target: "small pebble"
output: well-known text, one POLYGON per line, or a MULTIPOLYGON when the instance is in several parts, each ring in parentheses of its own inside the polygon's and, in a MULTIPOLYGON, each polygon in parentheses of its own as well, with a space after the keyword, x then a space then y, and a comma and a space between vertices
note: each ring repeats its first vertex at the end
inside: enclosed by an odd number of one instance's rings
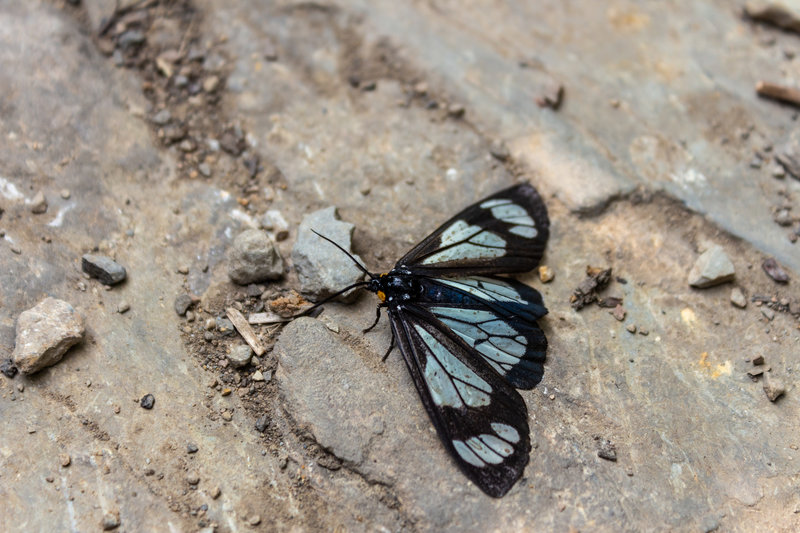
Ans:
POLYGON ((231 388, 224 388, 221 393, 222 396, 227 396, 231 394, 232 390, 231 388))
POLYGON ((221 492, 220 486, 216 486, 211 489, 210 496, 215 500, 220 496, 221 492))
POLYGON ((69 454, 63 453, 59 455, 59 457, 60 463, 62 467, 68 467, 71 463, 71 458, 69 454))
POLYGON ((104 515, 102 521, 102 529, 105 531, 112 530, 120 526, 120 520, 118 512, 109 512, 104 515))
POLYGON ((197 452, 199 448, 198 448, 196 444, 192 443, 188 443, 187 446, 187 453, 192 454, 197 452))
POLYGON ((64 199, 69 199, 71 195, 71 192, 67 189, 62 189, 60 192, 60 196, 64 199))
POLYGON ((774 376, 768 371, 764 376, 763 388, 767 396, 771 402, 774 402, 785 393, 785 386, 783 382, 780 378, 774 376))
POLYGON ((775 312, 771 309, 767 307, 762 307, 761 310, 762 315, 769 320, 773 320, 775 316, 775 312))
POLYGON ((447 111, 448 115, 452 117, 457 118, 463 117, 465 113, 465 109, 463 105, 457 103, 453 103, 448 106, 447 111))
POLYGON ((634 324, 629 324, 626 326, 626 330, 631 333, 636 333, 637 329, 637 326, 634 324))
POLYGON ((54 477, 52 476, 48 476, 44 479, 49 483, 53 483, 54 481, 54 477))
POLYGON ((624 320, 626 316, 626 312, 624 308, 620 305, 617 305, 614 309, 610 311, 610 313, 615 319, 619 321, 623 321, 624 320))
POLYGON ((255 425, 255 429, 260 432, 262 433, 265 431, 269 424, 269 419, 267 415, 261 415, 257 420, 255 425))
POLYGON ((126 301, 122 300, 118 305, 118 313, 123 314, 129 310, 130 310, 130 304, 126 301))
POLYGON ((746 308, 747 302, 745 295, 739 287, 734 287, 731 292, 730 299, 731 303, 735 306, 741 308, 746 308))
POLYGON ((188 310, 194 303, 194 299, 188 294, 183 293, 177 296, 175 300, 173 305, 174 309, 179 316, 185 316, 188 310))
POLYGON ((155 403, 155 397, 151 394, 147 394, 141 398, 140 402, 140 406, 145 409, 149 410, 153 408, 155 403))
POLYGON ((45 197, 43 192, 39 191, 34 197, 31 201, 30 209, 33 214, 42 214, 47 211, 48 205, 45 197))
POLYGON ((764 364, 765 360, 765 359, 763 355, 758 355, 752 359, 752 363, 755 367, 756 366, 764 364))
POLYGON ((778 283, 786 283, 789 281, 789 277, 785 270, 780 266, 774 258, 766 258, 762 264, 762 268, 768 276, 778 283))
POLYGON ((248 523, 252 526, 256 526, 261 523, 261 519, 259 515, 254 515, 249 518, 248 523))
POLYGON ((221 415, 222 419, 226 421, 231 421, 233 416, 233 414, 229 411, 223 411, 221 415))
POLYGON ((213 318, 207 318, 204 324, 204 329, 208 331, 213 331, 216 327, 216 320, 213 318))
POLYGON ((554 271, 550 267, 543 265, 538 267, 538 272, 540 280, 544 283, 548 283, 554 279, 555 275, 554 271))
POLYGON ((205 92, 211 93, 215 91, 219 86, 220 81, 218 77, 213 75, 203 80, 203 88, 205 92))
POLYGON ((256 370, 252 375, 252 380, 257 382, 261 382, 265 381, 264 375, 263 374, 260 370, 256 370))
POLYGON ((640 336, 648 336, 649 334, 649 330, 642 328, 640 328, 638 332, 640 336))

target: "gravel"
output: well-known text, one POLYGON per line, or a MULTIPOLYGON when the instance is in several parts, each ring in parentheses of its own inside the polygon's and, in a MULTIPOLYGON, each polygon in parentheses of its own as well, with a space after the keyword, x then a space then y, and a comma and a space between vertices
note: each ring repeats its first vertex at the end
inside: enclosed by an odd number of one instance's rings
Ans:
POLYGON ((227 354, 227 358, 233 368, 240 368, 246 366, 250 363, 253 353, 252 349, 247 344, 239 344, 232 347, 229 354, 227 354))
POLYGON ((746 298, 742 290, 738 287, 734 287, 731 291, 730 298, 731 303, 735 306, 741 308, 745 308, 747 304, 746 298))
POLYGON ((148 393, 140 399, 140 406, 145 409, 149 410, 153 408, 155 403, 155 397, 151 394, 148 393))

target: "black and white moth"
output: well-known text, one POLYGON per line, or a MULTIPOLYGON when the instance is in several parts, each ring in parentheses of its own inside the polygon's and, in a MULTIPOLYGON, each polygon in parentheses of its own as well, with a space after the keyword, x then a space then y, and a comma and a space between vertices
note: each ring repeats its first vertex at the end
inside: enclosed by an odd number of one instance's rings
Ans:
POLYGON ((393 336, 389 351, 396 341, 424 405, 442 441, 463 472, 485 493, 496 498, 505 495, 521 476, 529 459, 530 445, 527 407, 516 389, 531 389, 542 379, 547 341, 536 321, 547 313, 539 292, 514 279, 496 276, 531 271, 542 258, 549 234, 547 209, 536 190, 525 182, 494 194, 460 211, 400 259, 389 273, 374 275, 361 267, 370 279, 348 287, 336 295, 360 286, 376 294, 380 300, 376 324, 382 307, 387 310, 393 336))

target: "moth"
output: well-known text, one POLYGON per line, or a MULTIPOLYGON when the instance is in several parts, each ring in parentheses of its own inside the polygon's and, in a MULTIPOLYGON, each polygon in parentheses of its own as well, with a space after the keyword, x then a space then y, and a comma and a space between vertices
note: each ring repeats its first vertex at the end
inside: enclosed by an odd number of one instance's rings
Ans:
MULTIPOLYGON (((388 273, 375 275, 356 262, 370 279, 353 284, 313 307, 360 286, 376 294, 379 300, 376 319, 367 331, 379 322, 381 309, 387 309, 393 338, 384 360, 397 343, 423 403, 442 442, 464 474, 489 496, 503 497, 523 474, 531 448, 526 404, 516 389, 532 389, 542 379, 548 341, 536 321, 547 313, 541 293, 517 280, 498 275, 527 272, 535 268, 542 258, 549 235, 549 221, 546 206, 533 186, 524 182, 491 195, 457 213, 400 259, 388 273)), ((317 234, 347 253, 341 246, 324 236, 317 234)))

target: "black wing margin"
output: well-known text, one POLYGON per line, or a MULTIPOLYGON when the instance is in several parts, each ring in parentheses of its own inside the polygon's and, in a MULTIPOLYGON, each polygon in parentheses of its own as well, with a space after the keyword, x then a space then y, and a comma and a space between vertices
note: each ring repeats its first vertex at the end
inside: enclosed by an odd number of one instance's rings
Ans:
POLYGON ((395 268, 411 270, 415 273, 433 275, 464 274, 493 274, 526 272, 534 268, 542 258, 549 235, 549 220, 546 207, 535 188, 526 182, 496 193, 466 208, 446 222, 399 260, 395 268))
POLYGON ((411 304, 389 310, 391 326, 421 399, 443 443, 467 477, 488 495, 499 498, 506 494, 521 476, 528 461, 531 448, 526 406, 517 391, 497 373, 490 369, 476 352, 425 309, 411 304))

